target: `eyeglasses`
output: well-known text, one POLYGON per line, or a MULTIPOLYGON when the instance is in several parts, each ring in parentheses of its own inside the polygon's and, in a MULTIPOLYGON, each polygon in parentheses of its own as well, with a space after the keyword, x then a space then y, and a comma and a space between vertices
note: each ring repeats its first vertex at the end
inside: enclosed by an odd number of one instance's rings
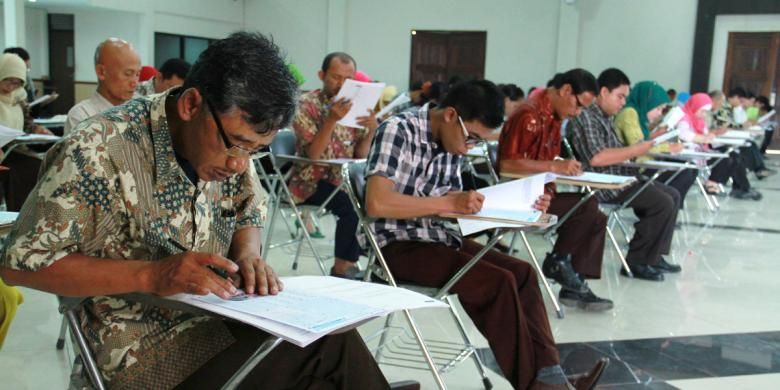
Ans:
POLYGON ((464 123, 460 115, 458 115, 458 119, 464 135, 466 146, 472 147, 484 141, 484 139, 479 136, 475 134, 470 133, 466 128, 464 123))
POLYGON ((204 98, 212 117, 217 125, 218 131, 226 148, 226 154, 231 157, 240 158, 245 158, 254 159, 262 157, 264 145, 255 150, 251 150, 238 145, 236 145, 230 142, 214 107, 208 98, 204 98))
POLYGON ((578 95, 574 94, 574 95, 576 102, 577 109, 583 108, 585 107, 580 100, 578 95))

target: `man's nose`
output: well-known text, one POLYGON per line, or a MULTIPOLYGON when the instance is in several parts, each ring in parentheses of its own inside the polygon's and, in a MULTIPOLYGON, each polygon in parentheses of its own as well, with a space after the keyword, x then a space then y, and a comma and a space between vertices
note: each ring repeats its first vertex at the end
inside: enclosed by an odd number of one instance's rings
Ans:
POLYGON ((229 156, 227 162, 227 168, 235 173, 241 174, 245 172, 248 166, 249 162, 249 157, 237 157, 229 156))

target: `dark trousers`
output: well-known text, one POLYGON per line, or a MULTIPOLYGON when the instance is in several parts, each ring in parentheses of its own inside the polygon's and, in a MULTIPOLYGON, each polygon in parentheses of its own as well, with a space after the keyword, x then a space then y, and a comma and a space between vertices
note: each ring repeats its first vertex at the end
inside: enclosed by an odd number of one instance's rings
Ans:
POLYGON ((0 181, 4 194, 6 205, 8 211, 20 211, 28 196, 37 183, 38 174, 41 164, 41 160, 21 153, 11 152, 2 163, 11 169, 0 174, 0 181))
MULTIPOLYGON (((738 154, 734 152, 731 152, 729 157, 722 160, 711 170, 710 180, 718 183, 725 184, 730 177, 732 180, 732 188, 735 190, 740 190, 745 191, 750 190, 751 186, 747 176, 747 172, 742 160, 738 154)), ((725 152, 726 148, 720 148, 718 150, 725 152)), ((715 161, 711 159, 708 164, 711 164, 715 161)))
MULTIPOLYGON (((334 389, 389 389, 388 383, 356 330, 352 330, 341 334, 327 336, 304 348, 299 347, 284 341, 268 354, 250 373, 238 388, 244 389, 334 389)), ((175 388, 180 389, 219 389, 257 349, 270 335, 250 326, 236 323, 226 323, 236 342, 207 362, 175 388)))
MULTIPOLYGON (((347 194, 343 191, 339 191, 328 203, 324 208, 337 217, 335 239, 335 257, 352 262, 357 262, 360 254, 360 247, 356 235, 358 224, 358 217, 347 194)), ((316 191, 302 204, 315 205, 322 205, 337 187, 324 179, 318 182, 316 191)))
POLYGON ((766 152, 768 148, 772 142, 772 140, 774 132, 774 127, 772 127, 772 130, 765 130, 765 135, 762 144, 760 148, 760 152, 763 156, 766 152))
POLYGON ((758 147, 753 141, 749 141, 749 146, 741 147, 740 150, 740 155, 745 168, 751 171, 755 172, 760 171, 766 169, 764 162, 758 147))
POLYGON ((679 208, 684 209, 684 202, 688 192, 695 182, 698 172, 696 169, 686 169, 676 175, 668 184, 667 181, 677 172, 671 171, 667 171, 661 174, 657 180, 658 182, 663 183, 677 190, 680 196, 680 201, 679 208))
MULTIPOLYGON (((576 272, 587 278, 600 278, 605 240, 607 217, 598 209, 598 201, 593 197, 578 208, 557 230, 558 237, 553 249, 554 253, 561 255, 571 254, 573 267, 576 272)), ((556 193, 551 202, 547 212, 562 218, 585 195, 577 193, 556 193)))
MULTIPOLYGON (((514 388, 521 389, 528 388, 534 379, 538 369, 559 364, 559 356, 551 331, 536 274, 530 264, 491 249, 450 291, 458 295, 460 302, 479 330, 487 339, 501 369, 514 388)), ((412 241, 401 241, 388 244, 382 250, 390 268, 397 279, 431 287, 441 287, 483 247, 470 240, 465 240, 462 249, 455 249, 440 243, 412 241)))
MULTIPOLYGON (((635 225, 635 233, 629 244, 629 250, 625 260, 632 264, 655 264, 661 259, 661 255, 669 253, 680 204, 680 196, 676 189, 660 183, 655 182, 648 186, 629 203, 639 220, 635 225)), ((643 183, 638 183, 625 190, 615 199, 613 203, 623 203, 641 188, 643 183)))

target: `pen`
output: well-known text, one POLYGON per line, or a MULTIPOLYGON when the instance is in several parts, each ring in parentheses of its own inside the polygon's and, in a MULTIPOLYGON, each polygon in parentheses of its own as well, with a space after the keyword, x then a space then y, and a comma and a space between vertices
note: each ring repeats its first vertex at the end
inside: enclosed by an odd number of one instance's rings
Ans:
MULTIPOLYGON (((218 268, 216 268, 212 266, 208 266, 211 270, 221 277, 225 279, 228 279, 228 275, 226 270, 218 268)), ((168 241, 171 245, 184 252, 188 251, 188 249, 181 244, 169 237, 168 241)))

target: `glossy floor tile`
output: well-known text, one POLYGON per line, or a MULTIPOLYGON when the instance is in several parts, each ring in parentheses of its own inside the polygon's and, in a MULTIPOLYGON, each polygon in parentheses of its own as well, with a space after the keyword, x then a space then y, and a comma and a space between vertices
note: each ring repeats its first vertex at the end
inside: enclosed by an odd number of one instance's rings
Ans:
MULTIPOLYGON (((612 360, 599 389, 709 389, 780 388, 780 301, 777 297, 780 277, 780 176, 775 175, 763 181, 751 180, 765 196, 758 202, 719 198, 721 208, 716 214, 707 211, 701 195, 693 188, 686 201, 686 211, 682 213, 669 260, 680 264, 684 270, 660 283, 629 279, 619 275, 619 262, 610 245, 606 248, 602 279, 588 281, 595 293, 615 301, 615 309, 605 313, 589 313, 565 307, 565 318, 558 320, 548 300, 548 317, 561 352, 562 365, 568 373, 582 372, 590 368, 597 356, 609 356, 612 360)), ((69 346, 62 352, 54 349, 60 323, 55 297, 24 288, 25 300, 13 324, 0 357, 0 388, 19 389, 66 388, 71 357, 69 346)), ((441 308, 412 312, 422 334, 441 341, 456 342, 461 339, 448 311, 441 308)), ((284 276, 320 273, 308 248, 302 248, 298 270, 291 269, 296 246, 271 249, 268 261, 284 276)), ((466 360, 443 375, 449 389, 481 389, 482 383, 472 362, 466 360)), ((423 370, 399 366, 399 361, 408 357, 398 353, 395 360, 381 366, 389 380, 418 379, 427 390, 436 388, 431 375, 423 370)), ((334 221, 327 217, 322 219, 325 238, 315 240, 317 250, 324 255, 331 255, 334 221)), ((464 315, 468 331, 486 360, 491 359, 486 342, 464 315)), ((530 235, 533 250, 540 259, 551 246, 539 237, 530 235)), ((377 320, 360 327, 361 334, 368 338, 384 325, 384 320, 377 320)), ((508 389, 509 385, 501 376, 490 370, 488 375, 496 389, 508 389)), ((275 228, 275 242, 283 241, 289 234, 281 223, 275 228)), ((402 330, 408 328, 404 315, 396 315, 393 324, 402 330)), ((413 353, 403 365, 422 367, 413 353)), ((525 249, 519 247, 518 258, 529 259, 525 249)), ((778 166, 779 158, 769 161, 770 166, 778 166)), ((630 224, 633 218, 626 212, 626 221, 630 224)), ((398 341, 400 350, 408 345, 398 341)), ((377 338, 367 342, 373 347, 377 338)))

